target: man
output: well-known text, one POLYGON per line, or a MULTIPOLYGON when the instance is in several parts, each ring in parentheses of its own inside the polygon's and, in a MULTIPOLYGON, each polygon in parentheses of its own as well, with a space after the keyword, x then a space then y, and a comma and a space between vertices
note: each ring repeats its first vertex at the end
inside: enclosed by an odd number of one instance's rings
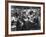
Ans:
POLYGON ((34 21, 35 23, 34 26, 35 24, 34 28, 35 30, 39 30, 40 28, 40 21, 38 16, 35 16, 34 21))
POLYGON ((17 12, 13 14, 11 21, 11 27, 13 31, 15 31, 17 26, 16 26, 18 18, 18 16, 17 12))

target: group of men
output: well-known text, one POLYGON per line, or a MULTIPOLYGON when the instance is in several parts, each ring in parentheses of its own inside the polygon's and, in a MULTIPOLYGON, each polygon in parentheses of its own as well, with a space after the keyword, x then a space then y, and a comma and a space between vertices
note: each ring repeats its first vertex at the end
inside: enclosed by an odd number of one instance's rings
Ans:
POLYGON ((13 30, 19 31, 24 30, 36 30, 40 29, 40 24, 38 16, 37 17, 33 11, 30 11, 27 15, 26 12, 24 12, 20 13, 20 14, 16 12, 17 13, 14 13, 12 17, 11 26, 15 26, 13 30))

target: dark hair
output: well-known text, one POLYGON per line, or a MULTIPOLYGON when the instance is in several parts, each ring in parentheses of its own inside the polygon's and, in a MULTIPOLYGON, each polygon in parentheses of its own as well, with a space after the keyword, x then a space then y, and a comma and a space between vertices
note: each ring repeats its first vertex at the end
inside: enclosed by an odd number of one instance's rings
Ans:
POLYGON ((33 13, 33 11, 28 12, 30 13, 31 16, 33 13))
POLYGON ((20 15, 16 13, 18 12, 15 13, 12 15, 18 17, 20 15))

